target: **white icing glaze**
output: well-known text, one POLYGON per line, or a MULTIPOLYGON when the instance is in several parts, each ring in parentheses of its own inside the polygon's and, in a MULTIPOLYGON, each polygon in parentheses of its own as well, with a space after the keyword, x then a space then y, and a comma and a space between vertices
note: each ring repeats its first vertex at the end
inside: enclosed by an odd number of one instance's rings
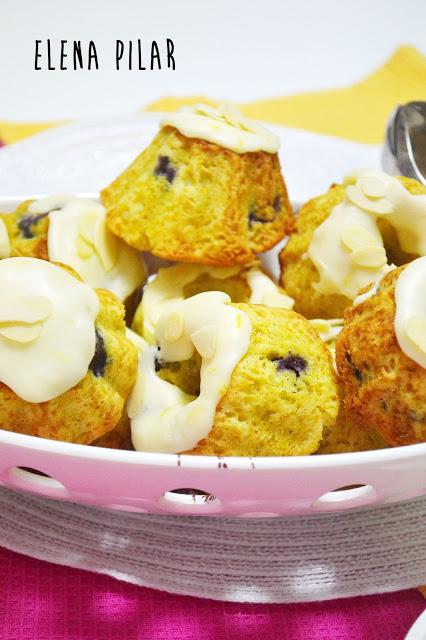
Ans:
POLYGON ((234 107, 230 105, 222 105, 218 109, 202 104, 183 108, 175 113, 167 114, 160 123, 161 127, 170 126, 175 127, 186 137, 203 139, 229 149, 240 154, 248 152, 264 151, 274 154, 278 152, 279 146, 279 138, 257 121, 245 117, 234 107))
POLYGON ((408 264, 398 277, 395 288, 395 296, 396 310, 394 322, 395 333, 401 350, 410 358, 422 367, 426 369, 426 257, 421 257, 408 264))
POLYGON ((355 184, 347 184, 346 191, 349 198, 358 206, 369 212, 374 216, 386 219, 395 230, 401 247, 404 251, 421 256, 426 255, 426 195, 414 195, 409 192, 398 179, 378 171, 360 171, 355 176, 355 184))
POLYGON ((32 202, 28 212, 36 214, 49 212, 48 248, 49 260, 69 265, 87 282, 93 287, 107 289, 115 293, 120 300, 124 300, 146 280, 146 271, 140 253, 120 240, 107 229, 105 222, 105 208, 95 200, 80 198, 62 194, 58 194, 32 202))
MULTIPOLYGON (((370 298, 376 294, 384 277, 385 277, 386 273, 379 278, 371 284, 370 288, 364 293, 356 297, 353 303, 353 307, 363 303, 370 298)), ((397 267, 392 264, 389 267, 388 273, 393 270, 397 267)))
POLYGON ((338 293, 354 300, 358 290, 372 281, 376 281, 391 269, 386 261, 382 238, 377 223, 378 218, 386 219, 395 230, 401 247, 406 252, 421 255, 426 255, 426 195, 412 195, 398 179, 378 171, 361 171, 345 179, 345 199, 333 209, 330 215, 315 231, 308 251, 309 256, 320 273, 320 281, 316 285, 317 291, 324 294, 338 293))
POLYGON ((341 294, 353 301, 358 291, 388 271, 385 252, 381 235, 374 218, 364 211, 345 200, 334 208, 326 220, 315 230, 308 252, 310 258, 319 272, 320 276, 319 282, 314 284, 315 289, 322 294, 341 294), (349 235, 347 229, 362 230, 359 235, 363 238, 368 239, 365 248, 370 248, 378 249, 381 254, 381 258, 375 266, 365 266, 356 262, 354 258, 363 247, 358 245, 351 248, 343 243, 342 236, 349 235))
POLYGON ((251 295, 249 301, 252 304, 262 304, 266 306, 292 309, 294 305, 294 299, 283 293, 275 283, 262 271, 258 268, 255 267, 250 269, 246 274, 247 281, 251 291, 251 295))
POLYGON ((177 264, 170 267, 160 269, 157 274, 145 287, 141 303, 142 307, 143 326, 144 338, 151 344, 155 343, 154 336, 156 324, 160 315, 177 302, 184 300, 184 288, 203 274, 207 274, 213 278, 224 280, 229 277, 241 275, 241 277, 246 278, 251 291, 250 303, 287 308, 291 309, 295 301, 282 292, 273 281, 256 266, 254 266, 248 270, 243 267, 211 267, 203 265, 177 264))
POLYGON ((0 218, 0 259, 9 258, 11 254, 11 246, 7 228, 2 218, 0 218))
POLYGON ((327 343, 335 340, 343 328, 344 322, 343 318, 333 319, 321 319, 311 319, 310 322, 318 332, 322 340, 327 343))
POLYGON ((132 439, 135 450, 176 453, 194 448, 200 440, 207 437, 213 425, 217 405, 227 388, 234 369, 248 349, 252 329, 250 320, 245 313, 229 305, 230 297, 221 292, 205 292, 176 303, 160 316, 155 333, 160 348, 150 347, 141 354, 137 381, 128 404, 128 414, 131 419, 132 439), (160 379, 155 373, 155 356, 170 362, 190 359, 195 348, 202 357, 200 376, 200 394, 196 399, 184 393, 176 386, 160 379))
POLYGON ((145 351, 149 346, 147 342, 138 334, 132 330, 130 328, 126 327, 126 336, 133 344, 137 349, 139 353, 141 353, 145 351))
POLYGON ((99 308, 99 302, 95 292, 89 287, 59 267, 43 260, 22 257, 0 260, 0 298, 3 303, 0 319, 0 381, 9 387, 22 399, 35 403, 48 401, 64 393, 83 379, 95 352, 96 339, 95 321, 99 308))

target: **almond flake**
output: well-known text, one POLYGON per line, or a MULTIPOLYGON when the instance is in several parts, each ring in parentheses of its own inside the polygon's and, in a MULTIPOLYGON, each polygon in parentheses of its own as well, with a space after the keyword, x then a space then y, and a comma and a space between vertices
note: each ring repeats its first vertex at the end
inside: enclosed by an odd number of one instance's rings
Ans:
POLYGON ((182 314, 176 311, 171 311, 167 317, 165 331, 164 335, 165 339, 169 342, 174 342, 178 340, 181 336, 183 332, 184 326, 184 322, 182 314))
POLYGON ((284 294, 277 292, 273 292, 263 295, 262 302, 265 306, 272 307, 288 309, 292 309, 294 304, 294 300, 290 297, 284 294))
POLYGON ((94 232, 95 226, 99 218, 99 212, 95 210, 86 210, 80 218, 78 227, 79 233, 84 239, 88 243, 94 245, 94 232))
POLYGON ((383 247, 372 246, 356 250, 351 254, 351 258, 352 262, 362 267, 377 268, 382 266, 386 264, 387 260, 385 251, 383 247))
POLYGON ((118 239, 108 229, 106 225, 104 215, 97 220, 94 229, 94 245, 97 253, 104 268, 107 272, 111 271, 117 262, 118 258, 118 239))
POLYGON ((52 312, 52 304, 47 297, 33 295, 22 297, 18 296, 12 292, 5 292, 2 298, 2 304, 0 307, 0 323, 20 322, 30 324, 48 319, 52 312))
POLYGON ((208 359, 213 357, 216 347, 217 333, 217 329, 214 325, 209 325, 201 328, 191 334, 191 339, 196 349, 201 356, 208 359))
POLYGON ((21 343, 31 343, 39 337, 42 327, 42 323, 38 323, 30 324, 20 323, 5 325, 0 325, 0 335, 1 335, 11 341, 21 343))
POLYGON ((81 235, 78 235, 76 243, 76 247, 79 258, 85 259, 91 257, 94 253, 94 249, 93 245, 88 243, 81 235))
POLYGON ((358 184, 363 192, 367 197, 375 199, 384 197, 386 193, 386 185, 384 181, 378 177, 372 176, 367 176, 359 179, 358 184))
POLYGON ((368 212, 379 214, 389 214, 393 212, 393 204, 384 198, 376 199, 368 199, 358 185, 350 185, 346 187, 346 194, 349 201, 356 206, 368 212))
POLYGON ((345 227, 341 235, 341 240, 345 247, 351 251, 367 247, 376 246, 376 240, 373 235, 366 228, 356 225, 345 227))

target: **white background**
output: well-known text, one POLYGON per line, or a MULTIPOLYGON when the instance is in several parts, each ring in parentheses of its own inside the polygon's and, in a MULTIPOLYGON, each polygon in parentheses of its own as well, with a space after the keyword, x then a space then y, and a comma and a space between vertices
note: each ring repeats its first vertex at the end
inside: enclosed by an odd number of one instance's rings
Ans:
POLYGON ((164 95, 203 94, 218 98, 241 101, 351 84, 381 64, 398 44, 407 43, 424 50, 426 46, 426 3, 422 0, 312 0, 306 1, 252 0, 85 0, 0 0, 0 118, 15 120, 43 120, 130 112, 164 95), (48 38, 57 42, 61 39, 95 41, 100 61, 100 71, 34 71, 34 40, 48 38), (176 71, 115 71, 115 40, 157 40, 160 46, 168 36, 175 42, 176 71))

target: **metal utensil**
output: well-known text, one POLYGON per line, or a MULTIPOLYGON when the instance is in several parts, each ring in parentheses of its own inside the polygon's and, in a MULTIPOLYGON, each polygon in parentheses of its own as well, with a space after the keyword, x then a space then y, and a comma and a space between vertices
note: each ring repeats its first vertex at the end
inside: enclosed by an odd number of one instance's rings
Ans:
POLYGON ((385 171, 395 175, 402 175, 416 179, 426 185, 426 102, 415 101, 397 107, 392 114, 387 126, 386 135, 382 156, 382 164, 385 171))

